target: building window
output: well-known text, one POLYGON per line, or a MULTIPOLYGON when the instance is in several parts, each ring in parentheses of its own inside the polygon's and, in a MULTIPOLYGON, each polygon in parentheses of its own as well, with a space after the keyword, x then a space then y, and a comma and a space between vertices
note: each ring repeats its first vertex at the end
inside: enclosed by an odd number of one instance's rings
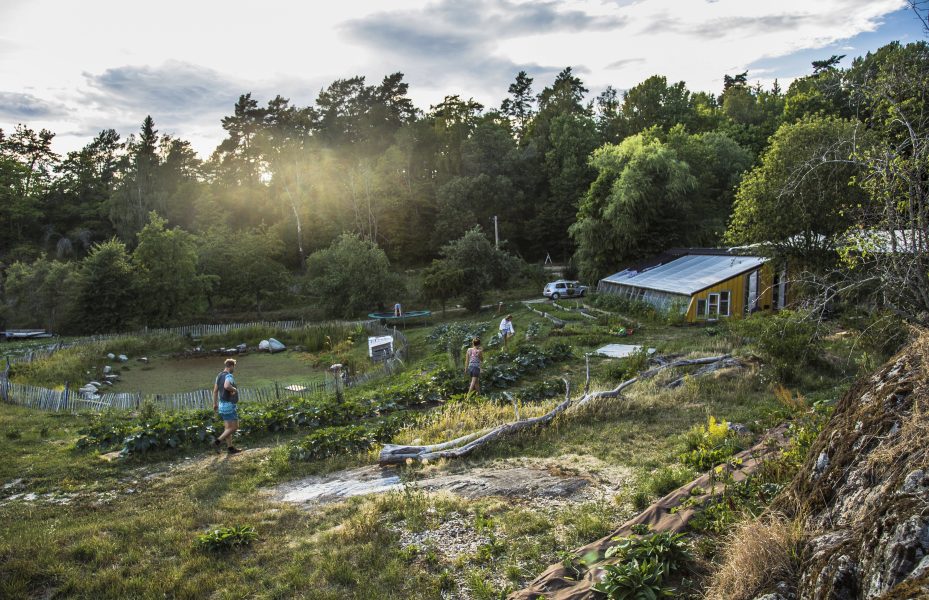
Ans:
POLYGON ((721 291, 719 294, 719 316, 730 316, 730 291, 721 291))
POLYGON ((707 306, 707 316, 710 318, 714 318, 719 315, 720 295, 717 293, 712 293, 708 295, 707 306))
POLYGON ((697 299, 697 305, 696 314, 697 318, 706 318, 707 303, 705 299, 697 299))

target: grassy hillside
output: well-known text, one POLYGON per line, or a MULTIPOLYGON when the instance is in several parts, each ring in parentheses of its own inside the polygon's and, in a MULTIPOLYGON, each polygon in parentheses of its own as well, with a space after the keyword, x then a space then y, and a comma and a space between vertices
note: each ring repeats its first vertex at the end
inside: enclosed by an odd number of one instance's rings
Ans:
MULTIPOLYGON (((120 437, 177 425, 180 416, 144 414, 129 417, 44 414, 0 404, 0 586, 0 597, 177 598, 494 598, 521 587, 572 549, 605 535, 652 500, 699 475, 698 469, 681 461, 710 416, 746 425, 751 437, 806 410, 813 402, 835 400, 856 368, 848 336, 827 341, 828 361, 805 370, 791 393, 775 386, 749 343, 725 328, 679 328, 650 322, 631 337, 614 337, 620 316, 573 321, 561 329, 520 307, 512 306, 518 335, 508 354, 490 346, 484 397, 459 396, 467 379, 433 326, 406 331, 413 350, 403 373, 348 392, 340 405, 325 399, 308 400, 306 405, 254 408, 239 444, 248 450, 238 456, 216 455, 194 436, 172 448, 165 444, 119 457, 112 451, 128 447, 120 437), (585 384, 585 354, 607 341, 656 347, 658 355, 732 353, 743 358, 744 368, 684 380, 678 388, 663 388, 671 374, 632 387, 627 395, 560 416, 552 426, 495 443, 462 460, 407 466, 397 471, 401 484, 389 492, 335 502, 300 504, 281 501, 278 485, 374 464, 381 439, 402 443, 434 443, 514 419, 514 400, 522 418, 547 412, 564 396, 556 382, 566 377, 576 394, 585 384), (457 494, 438 485, 427 491, 415 485, 451 476, 507 474, 518 467, 584 485, 577 492, 560 495, 528 489, 503 495, 457 494), (234 548, 212 548, 198 539, 218 527, 253 527, 256 537, 234 548), (399 430, 381 424, 385 416, 403 414, 399 430), (524 367, 527 356, 553 356, 539 362, 540 367, 524 367), (567 342, 571 356, 554 353, 567 342)), ((590 358, 592 388, 611 388, 644 366, 639 358, 619 360, 590 358)), ((693 573, 681 589, 696 593, 722 530, 695 538, 693 573)), ((468 329, 487 322, 486 343, 500 318, 489 314, 448 321, 468 329)), ((184 416, 184 426, 210 430, 219 424, 208 414, 201 417, 184 416)))

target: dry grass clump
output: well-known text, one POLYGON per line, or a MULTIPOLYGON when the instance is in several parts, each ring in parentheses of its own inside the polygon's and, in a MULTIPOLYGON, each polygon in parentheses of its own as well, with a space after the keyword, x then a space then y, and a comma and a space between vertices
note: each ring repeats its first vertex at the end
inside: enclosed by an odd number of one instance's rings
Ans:
POLYGON ((783 581, 791 584, 797 581, 799 572, 799 556, 802 540, 802 527, 798 521, 788 520, 784 515, 774 513, 741 524, 728 536, 723 556, 723 563, 713 576, 706 594, 707 600, 750 600, 765 592, 772 591, 776 583, 783 581))

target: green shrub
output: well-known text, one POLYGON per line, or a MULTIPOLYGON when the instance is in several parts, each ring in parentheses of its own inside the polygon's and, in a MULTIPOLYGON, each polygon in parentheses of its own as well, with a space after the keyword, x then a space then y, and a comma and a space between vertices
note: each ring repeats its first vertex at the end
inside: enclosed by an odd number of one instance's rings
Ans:
POLYGON ((257 534, 251 526, 234 526, 232 527, 218 527, 198 536, 197 543, 200 548, 209 551, 224 551, 248 545, 257 538, 257 534))
POLYGON ((756 350, 771 367, 778 380, 787 383, 796 381, 799 377, 801 367, 816 363, 822 354, 822 345, 818 322, 807 312, 782 310, 773 314, 758 313, 748 318, 730 322, 730 326, 735 332, 751 341, 756 350))
POLYGON ((692 428, 684 435, 684 440, 688 450, 680 456, 681 462, 699 471, 706 471, 725 461, 735 453, 744 449, 744 445, 738 435, 729 429, 729 424, 724 420, 717 421, 715 417, 710 416, 706 425, 699 425, 692 428))

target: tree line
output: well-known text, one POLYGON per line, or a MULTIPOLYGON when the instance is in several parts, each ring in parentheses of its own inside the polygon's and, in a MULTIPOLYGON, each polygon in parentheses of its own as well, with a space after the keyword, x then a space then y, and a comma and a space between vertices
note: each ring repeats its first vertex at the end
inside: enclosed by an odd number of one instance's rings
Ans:
POLYGON ((925 264, 915 269, 861 241, 849 252, 848 233, 907 229, 923 245, 926 218, 927 44, 906 44, 892 43, 839 69, 840 56, 814 62, 812 72, 783 89, 750 84, 745 73, 725 76, 721 93, 694 92, 658 74, 621 93, 610 86, 595 98, 569 67, 537 93, 534 79, 520 71, 497 107, 486 107, 470 98, 449 96, 426 112, 413 106, 402 73, 393 73, 372 86, 363 76, 337 80, 321 91, 311 106, 300 107, 279 95, 264 104, 244 93, 221 123, 226 136, 208 159, 200 159, 187 141, 159 133, 151 116, 127 140, 106 129, 83 148, 60 157, 52 149, 53 133, 20 125, 0 137, 0 268, 3 272, 3 321, 91 331, 169 322, 235 306, 260 310, 302 297, 316 298, 333 314, 361 310, 387 298, 399 268, 424 267, 421 295, 441 301, 468 291, 479 274, 484 285, 501 285, 506 276, 548 256, 572 264, 590 283, 629 262, 673 246, 761 244, 824 270, 845 261, 846 272, 861 261, 878 261, 905 291, 912 315, 928 307, 925 264), (464 256, 478 247, 493 267, 473 272, 464 256), (492 217, 499 218, 502 253, 476 239, 493 237, 492 217), (366 288, 349 272, 365 271, 366 288))

